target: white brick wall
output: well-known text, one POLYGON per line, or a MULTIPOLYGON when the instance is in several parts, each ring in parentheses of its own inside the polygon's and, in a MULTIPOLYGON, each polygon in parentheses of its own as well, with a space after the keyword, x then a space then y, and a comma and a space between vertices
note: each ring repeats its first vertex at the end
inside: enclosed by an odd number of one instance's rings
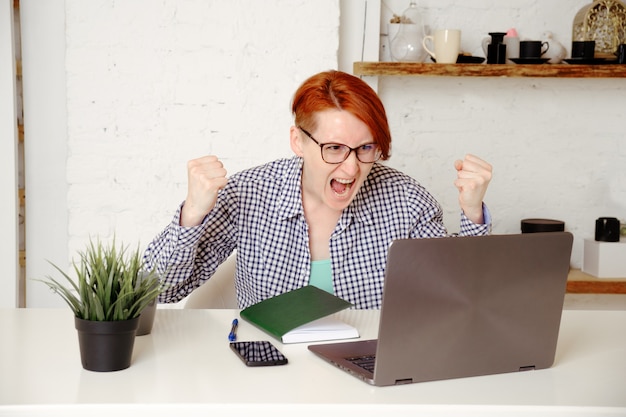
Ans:
POLYGON ((170 220, 175 208, 186 195, 186 160, 210 153, 220 155, 230 173, 289 153, 288 130, 291 124, 290 99, 296 87, 307 77, 316 72, 337 66, 339 15, 338 1, 249 0, 225 1, 134 0, 93 2, 81 0, 70 0, 66 2, 67 22, 68 160, 67 164, 70 253, 82 247, 88 235, 111 236, 115 233, 121 241, 145 244, 170 220))
MULTIPOLYGON (((115 233, 125 241, 145 243, 169 220, 174 207, 184 198, 186 183, 185 163, 189 159, 209 152, 221 156, 231 172, 288 154, 289 100, 294 89, 304 78, 319 70, 336 67, 338 21, 338 1, 165 1, 156 3, 146 0, 92 2, 72 0, 66 2, 67 29, 69 234, 70 254, 91 234, 108 235, 115 233)), ((536 216, 563 219, 577 238, 572 264, 579 266, 581 237, 590 235, 595 217, 606 215, 626 217, 626 197, 622 180, 626 171, 622 116, 626 107, 626 80, 389 78, 380 79, 379 91, 387 107, 394 137, 394 156, 389 164, 402 168, 423 182, 445 204, 447 225, 453 230, 457 228, 457 208, 452 161, 466 152, 479 153, 495 165, 495 178, 486 199, 495 217, 495 233, 518 232, 521 218, 536 216)), ((506 1, 422 1, 428 11, 427 20, 434 27, 453 26, 463 29, 463 49, 481 55, 480 41, 490 31, 502 31, 515 26, 523 38, 540 38, 545 30, 554 31, 556 38, 569 48, 573 15, 588 0, 506 1)), ((409 1, 387 0, 383 4, 383 24, 391 9, 400 15, 409 1)))
POLYGON ((494 233, 519 233, 521 219, 531 217, 545 217, 565 220, 567 229, 576 235, 576 243, 572 259, 574 265, 580 267, 582 238, 593 236, 595 218, 606 215, 626 218, 626 195, 624 183, 626 176, 626 147, 624 143, 623 123, 626 106, 626 80, 539 80, 517 79, 385 79, 381 84, 381 95, 388 108, 394 141, 391 164, 410 173, 430 189, 446 208, 446 222, 451 229, 457 229, 457 194, 452 184, 454 179, 453 160, 467 152, 477 153, 494 164, 494 177, 486 199, 494 217, 494 233))
MULTIPOLYGON (((186 195, 186 160, 208 153, 219 154, 230 173, 288 154, 289 105, 293 91, 306 77, 324 69, 337 68, 339 0, 160 0, 65 0, 67 111, 67 175, 68 252, 72 257, 91 234, 145 245, 170 219, 174 209, 186 195)), ((444 205, 448 227, 456 230, 458 212, 452 162, 466 152, 477 153, 493 163, 496 173, 486 200, 494 217, 495 233, 517 233, 521 218, 538 216, 563 219, 576 237, 572 264, 580 267, 582 239, 592 235, 595 218, 609 215, 626 219, 626 155, 624 113, 626 106, 626 79, 544 79, 418 78, 384 77, 379 79, 379 93, 386 104, 394 140, 390 164, 401 168, 425 184, 444 205)), ((569 49, 574 12, 592 0, 423 0, 431 27, 456 26, 463 31, 462 49, 482 56, 480 44, 488 32, 516 27, 523 38, 539 38, 548 29, 569 49)), ((381 29, 392 12, 402 13, 409 0, 384 0, 382 10, 381 29)))

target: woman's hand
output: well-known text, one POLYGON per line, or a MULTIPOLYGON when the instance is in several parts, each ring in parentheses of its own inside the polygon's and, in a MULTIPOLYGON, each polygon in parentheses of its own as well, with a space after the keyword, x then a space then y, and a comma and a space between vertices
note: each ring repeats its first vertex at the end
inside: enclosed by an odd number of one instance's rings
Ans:
POLYGON ((483 213, 483 200, 492 176, 492 165, 473 155, 467 154, 464 159, 455 161, 455 168, 457 171, 457 178, 454 183, 459 191, 459 201, 461 208, 468 219, 477 224, 484 224, 483 213))
POLYGON ((186 199, 181 212, 180 221, 180 226, 190 227, 199 225, 207 214, 212 210, 216 203, 217 199, 218 191, 226 185, 227 181, 226 176, 227 172, 222 163, 216 156, 210 155, 189 161, 187 166, 188 170, 188 191, 186 199))

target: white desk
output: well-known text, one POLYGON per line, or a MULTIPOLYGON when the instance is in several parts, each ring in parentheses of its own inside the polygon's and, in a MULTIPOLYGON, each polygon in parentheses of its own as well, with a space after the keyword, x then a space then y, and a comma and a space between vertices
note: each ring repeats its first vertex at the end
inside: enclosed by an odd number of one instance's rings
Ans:
MULTIPOLYGON (((413 415, 420 411, 433 415, 573 415, 626 416, 626 311, 564 311, 555 366, 545 370, 423 383, 391 387, 373 387, 329 365, 308 351, 305 344, 283 345, 241 320, 238 340, 270 339, 291 361, 287 366, 248 369, 229 349, 227 337, 232 319, 239 316, 235 310, 158 310, 152 335, 137 337, 131 367, 119 372, 99 373, 82 370, 80 362, 77 337, 72 316, 68 309, 0 309, 0 416, 74 416, 147 415, 151 416, 208 415, 249 416, 261 412, 277 415, 358 415, 362 416, 413 415)), ((377 336, 378 311, 344 311, 337 315, 360 329, 363 339, 377 336)))

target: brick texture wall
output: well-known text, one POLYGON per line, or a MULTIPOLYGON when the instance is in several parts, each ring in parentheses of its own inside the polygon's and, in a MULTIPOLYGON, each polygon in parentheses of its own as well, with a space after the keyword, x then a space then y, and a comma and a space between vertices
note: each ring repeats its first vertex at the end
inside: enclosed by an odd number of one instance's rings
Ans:
POLYGON ((74 254, 91 234, 108 238, 114 234, 126 243, 145 245, 169 222, 177 205, 184 199, 186 191, 186 161, 210 153, 220 155, 230 173, 289 154, 288 136, 291 123, 290 106, 291 95, 303 80, 314 73, 337 66, 339 19, 339 1, 251 0, 216 1, 202 0, 147 0, 99 1, 67 0, 66 5, 67 48, 66 53, 68 108, 68 158, 67 163, 69 232, 69 253, 74 254))
MULTIPOLYGON (((170 220, 173 211, 186 195, 186 160, 208 153, 220 155, 231 173, 290 153, 288 139, 290 97, 297 85, 312 73, 337 66, 339 1, 269 0, 260 1, 152 0, 99 1, 66 0, 68 142, 67 178, 68 184, 69 254, 82 247, 88 235, 113 236, 144 245, 170 220)), ((593 223, 598 216, 626 217, 626 151, 623 114, 626 108, 626 79, 542 79, 416 78, 386 77, 379 79, 379 92, 387 108, 394 140, 391 163, 419 179, 445 205, 447 226, 455 232, 458 218, 453 161, 471 151, 493 162, 495 176, 486 200, 494 217, 494 233, 518 233, 520 220, 529 216, 563 219, 576 238, 572 264, 580 267, 582 239, 593 235, 593 223)), ((546 30, 554 31, 556 39, 569 48, 573 15, 588 0, 520 0, 500 2, 489 0, 424 1, 432 27, 454 26, 463 30, 463 49, 480 56, 480 42, 490 32, 516 27, 523 38, 541 38, 546 30)), ((401 13, 409 1, 383 1, 381 28, 390 12, 401 13)))

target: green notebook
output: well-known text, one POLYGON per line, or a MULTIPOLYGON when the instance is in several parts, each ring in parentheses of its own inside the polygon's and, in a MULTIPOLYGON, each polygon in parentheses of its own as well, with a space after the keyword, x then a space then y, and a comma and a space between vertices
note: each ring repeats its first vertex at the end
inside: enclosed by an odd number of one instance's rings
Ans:
MULTIPOLYGON (((352 304, 340 298, 314 286, 308 285, 265 300, 246 308, 240 312, 241 317, 271 335, 284 342, 283 336, 295 329, 352 306, 352 304)), ((334 339, 347 337, 342 334, 328 335, 336 329, 332 325, 325 329, 320 329, 317 335, 311 335, 308 340, 326 340, 330 337, 334 339)), ((348 337, 358 337, 358 332, 351 326, 343 324, 342 328, 348 327, 355 330, 348 337)))

